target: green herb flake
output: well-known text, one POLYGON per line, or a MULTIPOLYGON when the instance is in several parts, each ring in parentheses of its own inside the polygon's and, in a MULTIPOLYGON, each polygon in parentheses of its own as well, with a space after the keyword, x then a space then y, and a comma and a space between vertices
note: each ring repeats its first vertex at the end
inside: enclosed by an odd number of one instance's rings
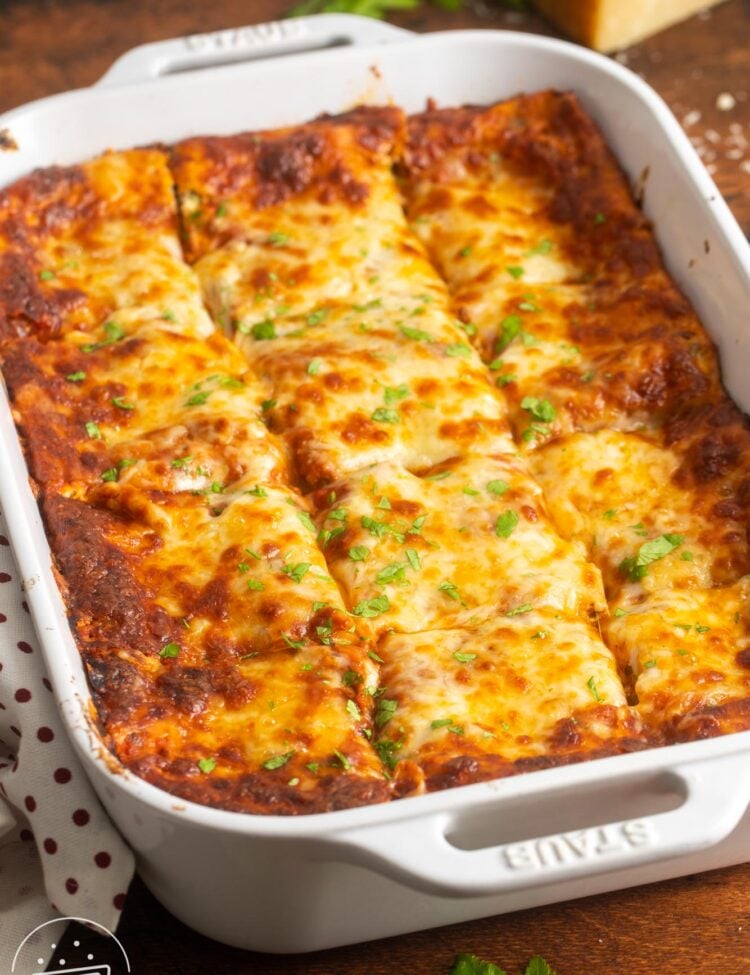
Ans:
POLYGON ((587 682, 587 686, 590 692, 596 703, 601 703, 603 700, 598 691, 596 681, 594 676, 591 676, 587 682))
POLYGON ((519 522, 519 516, 514 510, 508 510, 498 516, 495 525, 495 536, 508 539, 512 534, 519 522))
POLYGON ((327 318, 329 311, 327 308, 319 308, 308 314, 306 318, 306 325, 313 327, 319 325, 327 318))
POLYGON ((361 713, 359 708, 354 700, 348 699, 346 704, 346 708, 347 712, 351 715, 353 719, 357 721, 361 720, 361 713))
POLYGON ((624 559, 620 564, 620 571, 628 577, 630 581, 638 581, 648 575, 648 566, 668 555, 684 542, 684 536, 677 534, 664 534, 642 544, 635 556, 624 559))
POLYGON ((274 408, 277 404, 277 400, 273 399, 268 399, 261 402, 261 408, 263 412, 267 412, 274 408))
POLYGON ((385 662, 383 658, 378 655, 374 650, 368 650, 368 657, 377 663, 383 664, 385 662))
POLYGON ((471 356, 472 350, 470 346, 465 343, 453 343, 445 346, 444 350, 446 355, 450 357, 458 357, 467 358, 471 356))
POLYGON ((691 551, 686 550, 681 553, 681 560, 688 562, 694 562, 694 556, 691 551))
POLYGON ((97 424, 93 421, 85 422, 85 429, 87 436, 91 439, 103 439, 101 432, 97 424))
POLYGON ((290 238, 287 234, 279 232, 273 232, 268 235, 266 243, 267 242, 270 246, 278 248, 286 246, 289 242, 290 238))
POLYGON ((376 576, 375 580, 376 584, 381 586, 389 584, 400 583, 405 582, 405 573, 407 566, 405 563, 391 563, 383 568, 376 576))
POLYGON ((199 392, 192 395, 186 400, 185 405, 191 407, 205 404, 210 395, 210 391, 202 391, 204 392, 199 392))
POLYGON ((518 280, 523 277, 525 273, 525 269, 521 266, 517 265, 511 266, 506 266, 505 270, 514 280, 518 280))
POLYGON ((612 520, 617 514, 617 509, 609 509, 603 513, 603 517, 608 520, 612 520))
POLYGON ((84 344, 81 348, 84 353, 91 353, 113 344, 125 337, 124 329, 116 322, 110 321, 104 324, 105 339, 98 342, 84 344))
POLYGON ((510 488, 510 485, 505 481, 501 479, 494 479, 487 483, 486 488, 488 492, 494 495, 501 496, 507 492, 510 488))
POLYGON ((124 411, 131 411, 135 409, 135 405, 127 401, 122 397, 115 397, 111 399, 112 405, 124 411))
POLYGON ((382 496, 377 503, 376 508, 382 510, 392 510, 392 506, 390 502, 386 496, 382 496))
POLYGON ((210 774, 216 767, 217 763, 215 758, 210 757, 208 758, 200 759, 197 763, 199 770, 204 774, 210 774))
POLYGON ((56 274, 54 271, 47 269, 40 271, 38 276, 40 281, 47 281, 56 278, 56 274))
POLYGON ((296 751, 292 750, 282 754, 275 755, 263 762, 262 767, 267 770, 272 771, 276 770, 286 765, 289 760, 294 756, 295 752, 296 751))
POLYGON ((606 217, 603 213, 599 212, 594 215, 594 224, 599 225, 606 223, 606 217))
POLYGON ((261 581, 254 579, 248 579, 247 582, 247 588, 252 591, 265 591, 265 586, 261 581))
POLYGON ((536 397, 527 396, 522 399, 521 404, 522 409, 530 413, 535 419, 545 423, 549 423, 553 422, 556 416, 556 409, 548 399, 540 399, 536 397))
POLYGON ((478 655, 474 653, 467 653, 455 651, 452 655, 455 660, 460 663, 464 664, 472 662, 478 655))
POLYGON ((101 480, 107 482, 117 482, 119 475, 119 471, 117 467, 113 467, 104 471, 101 475, 101 480))
POLYGON ((472 246, 465 246, 459 250, 459 257, 465 258, 471 255, 472 251, 472 246))
POLYGON ((262 498, 268 497, 268 492, 262 487, 257 485, 250 489, 247 489, 244 493, 251 496, 262 498))
POLYGON ((66 376, 66 380, 73 383, 78 383, 84 381, 86 377, 86 373, 83 371, 76 371, 66 376))
POLYGON ((316 527, 309 513, 305 511, 299 510, 297 512, 297 517, 303 526, 310 531, 314 532, 316 531, 316 527))
POLYGON ((431 727, 434 731, 444 727, 450 726, 452 723, 452 719, 448 718, 443 719, 436 719, 431 722, 431 727))
POLYGON ((334 754, 340 766, 344 771, 348 771, 352 769, 352 764, 348 758, 341 752, 335 749, 334 754))
POLYGON ((496 341, 495 348, 495 352, 499 354, 503 352, 513 341, 518 336, 522 329, 522 319, 517 315, 513 314, 504 318, 500 324, 500 332, 496 341))
POLYGON ((657 661, 653 659, 649 659, 651 660, 646 661, 643 666, 645 670, 651 669, 657 666, 657 661))
POLYGON ((440 481, 445 479, 451 476, 453 472, 449 470, 445 470, 431 474, 426 476, 428 480, 436 481, 440 481))
POLYGON ((408 396, 410 392, 409 388, 405 383, 395 387, 384 387, 384 398, 386 405, 391 405, 402 400, 408 396))
POLYGON ((378 702, 374 718, 375 725, 379 728, 384 727, 394 716, 398 708, 398 701, 381 697, 378 702))
POLYGON ((424 331, 401 324, 399 327, 400 332, 404 337, 413 341, 432 341, 432 336, 428 333, 424 331))
POLYGON ((317 359, 313 359, 308 363, 307 370, 307 374, 313 376, 319 374, 322 366, 321 360, 317 359))
POLYGON ((356 562, 365 561, 369 558, 370 552, 366 546, 354 546, 348 550, 348 556, 351 560, 356 562))
POLYGON ((396 424, 400 422, 400 416, 398 411, 384 407, 377 408, 372 414, 371 418, 374 422, 396 424))
POLYGON ((505 617, 513 617, 526 614, 533 610, 533 604, 527 603, 519 606, 505 613, 505 617))
POLYGON ((281 571, 295 582, 300 583, 311 567, 310 563, 302 562, 283 566, 281 571))
POLYGON ((249 330, 255 340, 266 340, 275 339, 277 336, 275 325, 272 320, 267 319, 256 323, 249 330))
POLYGON ((419 554, 414 548, 405 548, 404 553, 411 567, 414 571, 418 571, 421 567, 421 562, 419 554))
POLYGON ((616 618, 621 618, 629 615, 628 611, 622 608, 623 607, 619 607, 614 610, 613 616, 616 618))
POLYGON ((438 590, 444 593, 449 598, 454 601, 460 601, 461 597, 458 588, 453 582, 446 580, 441 583, 438 587, 438 590))
POLYGON ((450 975, 507 975, 504 971, 494 964, 484 961, 472 954, 462 954, 457 957, 454 965, 451 970, 450 975))
POLYGON ((543 239, 541 242, 529 251, 529 255, 545 255, 550 253, 554 246, 553 242, 547 239, 543 239))
POLYGON ((355 606, 353 611, 354 615, 364 618, 374 618, 386 612, 390 609, 390 602, 385 593, 368 600, 362 600, 355 606))
POLYGON ((179 655, 181 648, 179 644, 175 642, 168 642, 159 652, 159 656, 166 659, 175 658, 179 655))

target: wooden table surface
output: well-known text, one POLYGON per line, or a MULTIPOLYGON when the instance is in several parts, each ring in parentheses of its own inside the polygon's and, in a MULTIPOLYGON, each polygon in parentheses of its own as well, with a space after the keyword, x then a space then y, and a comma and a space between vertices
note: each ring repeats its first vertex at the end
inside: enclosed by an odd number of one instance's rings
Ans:
MULTIPOLYGON (((469 951, 500 964, 513 975, 537 952, 544 955, 560 975, 623 973, 627 975, 741 975, 750 974, 750 865, 631 890, 303 957, 269 957, 225 948, 190 932, 159 906, 138 880, 133 884, 119 932, 130 956, 133 971, 142 975, 230 974, 301 975, 446 975, 457 953, 469 951)), ((50 93, 92 84, 123 51, 146 41, 274 19, 288 7, 285 0, 19 0, 0 0, 0 112, 50 93)), ((709 14, 699 16, 619 55, 618 59, 647 79, 666 99, 696 145, 746 233, 750 233, 750 1, 729 0, 709 14)), ((429 6, 394 19, 404 26, 419 30, 466 27, 507 28, 554 33, 536 14, 512 12, 478 0, 454 14, 429 6)), ((85 944, 93 937, 80 928, 70 932, 60 952, 75 937, 85 944)))

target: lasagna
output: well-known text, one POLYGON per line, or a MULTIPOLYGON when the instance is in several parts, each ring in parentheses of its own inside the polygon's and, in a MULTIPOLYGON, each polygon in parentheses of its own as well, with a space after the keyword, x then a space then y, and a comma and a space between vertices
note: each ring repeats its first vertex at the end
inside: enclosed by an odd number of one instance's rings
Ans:
POLYGON ((750 727, 750 642, 747 638, 749 454, 747 421, 723 393, 714 346, 663 267, 653 236, 597 129, 572 95, 544 91, 486 108, 433 109, 408 119, 398 108, 365 108, 286 129, 190 139, 173 146, 114 152, 78 166, 37 171, 0 193, 0 344, 3 372, 72 626, 91 683, 93 717, 114 756, 136 774, 183 799, 248 813, 301 814, 352 807, 535 769, 750 727))

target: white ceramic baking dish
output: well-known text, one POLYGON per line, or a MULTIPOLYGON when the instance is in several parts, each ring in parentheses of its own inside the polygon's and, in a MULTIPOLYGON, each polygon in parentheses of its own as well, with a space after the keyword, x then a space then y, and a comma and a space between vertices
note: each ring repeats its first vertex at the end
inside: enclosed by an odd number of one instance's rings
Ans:
MULTIPOLYGON (((750 858, 750 732, 539 772, 377 806, 297 818, 263 817, 225 812, 179 801, 125 771, 103 748, 90 721, 88 687, 50 568, 50 555, 5 397, 0 402, 0 496, 47 664, 67 727, 105 807, 138 855, 141 875, 157 897, 181 920, 207 935, 236 946, 275 952, 308 951, 490 915, 736 863, 750 858)), ((299 122, 323 111, 338 112, 358 102, 394 102, 417 111, 429 95, 442 104, 486 103, 517 93, 551 86, 578 92, 634 181, 647 172, 645 202, 672 272, 695 304, 721 351, 727 385, 740 404, 750 410, 750 332, 743 323, 750 296, 750 253, 746 241, 674 118, 649 87, 618 64, 566 43, 515 33, 468 31, 417 36, 370 21, 337 15, 221 32, 140 47, 121 58, 96 87, 41 100, 0 118, 20 148, 0 155, 0 186, 37 166, 78 161, 108 148, 299 122)))

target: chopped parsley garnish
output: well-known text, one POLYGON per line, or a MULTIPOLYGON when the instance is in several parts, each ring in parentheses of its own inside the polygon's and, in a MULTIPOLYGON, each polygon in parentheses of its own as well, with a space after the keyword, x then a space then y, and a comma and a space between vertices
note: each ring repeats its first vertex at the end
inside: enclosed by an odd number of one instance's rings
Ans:
POLYGON ((450 357, 461 357, 466 358, 471 356, 472 350, 470 346, 465 343, 454 343, 445 346, 445 354, 450 357))
POLYGON ((210 395, 210 391, 204 391, 193 394, 186 401, 185 405, 191 407, 205 404, 210 395))
POLYGON ((377 585, 384 585, 405 582, 405 572, 407 567, 406 563, 392 563, 383 568, 376 576, 375 581, 377 585))
POLYGON ((648 530, 641 521, 638 524, 630 526, 631 530, 635 532, 638 536, 644 537, 648 535, 648 530))
POLYGON ((105 339, 95 343, 89 343, 82 346, 83 353, 90 353, 111 345, 125 337, 124 329, 116 322, 110 321, 104 324, 105 339))
POLYGON ((529 255, 544 255, 550 253, 555 245, 549 239, 543 239, 541 242, 529 251, 529 255))
POLYGON ((402 746, 402 742, 397 742, 387 739, 382 739, 374 743, 374 747, 381 761, 385 767, 391 771, 394 769, 398 761, 396 757, 396 753, 402 746))
POLYGON ((300 641, 294 640, 286 634, 282 633, 282 637, 285 643, 291 648, 297 650, 301 650, 304 646, 304 641, 298 640, 300 641))
POLYGON ((168 642, 159 652, 159 656, 163 658, 175 658, 179 655, 181 648, 177 642, 168 642))
POLYGON ((598 691, 596 681, 594 676, 591 676, 587 682, 587 686, 590 692, 596 703, 601 703, 603 700, 598 691))
POLYGON ((379 728, 384 727, 394 716, 398 708, 398 701, 381 697, 378 702, 374 718, 375 725, 379 728))
POLYGON ((292 579, 295 583, 300 583, 311 567, 310 563, 302 562, 283 566, 281 571, 292 579))
POLYGON ((322 323, 327 317, 329 313, 328 308, 319 308, 308 314, 306 318, 306 322, 308 326, 316 326, 322 323))
POLYGON ((106 482, 114 482, 118 481, 120 471, 136 463, 135 459, 122 459, 117 462, 116 466, 106 470, 101 474, 101 479, 106 482))
POLYGON ((92 439, 103 439, 101 432, 97 424, 93 421, 85 422, 85 429, 88 437, 92 439))
POLYGON ((251 327, 250 332, 255 340, 262 340, 275 339, 277 336, 275 325, 272 320, 267 319, 256 323, 251 327))
POLYGON ((322 364, 321 360, 317 359, 313 359, 308 363, 307 370, 308 375, 312 375, 311 376, 319 374, 321 369, 322 364))
POLYGON ((455 651, 452 656, 458 662, 462 664, 469 663, 475 659, 478 655, 474 653, 467 653, 455 651))
POLYGON ((247 589, 254 591, 264 591, 265 587, 263 583, 258 580, 254 579, 249 579, 247 582, 247 589))
POLYGON ((369 649, 368 655, 372 660, 378 663, 383 664, 384 662, 383 658, 378 655, 375 651, 369 649))
POLYGON ((335 749, 334 754, 341 768, 345 771, 349 771, 352 767, 350 760, 341 752, 335 749))
POLYGON ((627 610, 626 610, 621 607, 619 607, 614 610, 613 616, 616 618, 621 618, 625 616, 629 615, 627 610))
POLYGON ((594 215, 594 223, 598 225, 602 224, 606 222, 606 217, 603 213, 599 212, 594 215))
POLYGON ((191 456, 183 456, 185 457, 173 459, 170 463, 171 468, 180 469, 184 467, 193 460, 191 456))
POLYGON ((496 536, 506 539, 510 537, 518 524, 519 520, 518 514, 514 510, 509 510, 498 516, 495 525, 495 532, 496 536))
POLYGON ((651 669, 657 666, 657 664, 656 660, 652 659, 651 659, 647 661, 643 664, 644 669, 651 669))
POLYGON ((262 486, 257 485, 252 488, 248 489, 244 492, 245 494, 257 497, 264 498, 268 496, 267 492, 262 486))
POLYGON ((67 381, 71 382, 76 383, 84 381, 86 377, 86 373, 83 371, 76 371, 66 376, 67 381))
POLYGON ((274 755, 261 764, 264 769, 271 771, 281 768, 292 758, 296 751, 292 750, 282 754, 274 755))
POLYGON ((388 498, 384 496, 382 496, 377 503, 376 508, 382 510, 392 510, 392 506, 388 498))
POLYGON ((532 639, 545 639, 549 637, 549 632, 545 630, 539 630, 532 634, 532 639))
POLYGON ((449 599, 456 601, 460 601, 461 597, 458 588, 453 582, 446 580, 441 583, 438 587, 438 590, 444 593, 449 599))
POLYGON ((290 238, 287 234, 279 232, 273 232, 267 236, 267 243, 273 247, 282 247, 288 244, 290 238))
POLYGON ((681 553, 681 560, 691 562, 694 560, 693 552, 686 550, 681 553))
POLYGON ((357 721, 361 719, 361 713, 359 708, 354 700, 348 698, 346 705, 346 709, 349 714, 357 721))
POLYGON ((405 538, 404 533, 399 531, 386 522, 382 522, 365 515, 361 516, 361 524, 363 528, 370 532, 374 537, 381 538, 387 534, 392 534, 399 542, 403 542, 405 538))
POLYGON ((368 600, 362 600, 355 606, 353 611, 354 615, 364 618, 375 618, 390 609, 390 602, 385 593, 368 600))
POLYGON ((366 561, 371 553, 366 546, 354 546, 348 550, 348 555, 351 560, 356 562, 361 561, 366 561))
POLYGON ((400 422, 400 416, 397 410, 391 409, 384 407, 379 407, 371 414, 371 419, 376 422, 395 424, 400 422))
POLYGON ((502 353, 513 341, 518 336, 522 329, 522 321, 519 315, 512 314, 503 319, 500 325, 500 332, 496 341, 495 348, 496 353, 502 353))
POLYGON ((361 683, 362 681, 362 676, 353 670, 350 669, 345 671, 342 677, 342 682, 344 686, 351 687, 361 683))
POLYGON ((119 409, 126 411, 131 411, 135 409, 135 405, 127 401, 122 397, 115 397, 111 399, 112 406, 113 405, 119 409))
POLYGON ((40 280, 45 281, 53 279, 56 277, 56 273, 51 270, 48 269, 40 271, 38 276, 40 280))
POLYGON ((519 606, 513 609, 508 611, 505 615, 507 617, 514 617, 519 615, 523 615, 533 610, 532 604, 528 603, 519 606))
POLYGON ((617 509, 609 509, 603 513, 603 517, 608 520, 612 520, 617 514, 617 509))
POLYGON ((459 250, 459 257, 465 258, 469 256, 472 252, 472 246, 465 246, 459 250))
POLYGON ((521 266, 516 265, 512 266, 506 266, 505 271, 515 280, 519 280, 525 273, 525 269, 521 266))
POLYGON ((386 405, 391 405, 396 402, 400 401, 408 396, 410 392, 409 388, 406 384, 402 384, 395 387, 384 387, 384 398, 386 405))
POLYGON ((526 396, 521 400, 521 407, 532 415, 536 419, 545 423, 551 423, 556 418, 556 410, 549 400, 545 399, 540 399, 536 397, 526 396))
POLYGON ((210 774, 216 767, 216 758, 210 757, 208 758, 200 759, 197 763, 199 770, 205 774, 210 774))
POLYGON ((430 334, 421 330, 401 324, 399 327, 400 332, 407 338, 414 341, 431 341, 432 337, 430 334))
POLYGON ((406 548, 404 552, 409 564, 414 571, 421 569, 421 562, 419 554, 414 548, 406 548))
POLYGON ((668 555, 684 542, 684 536, 677 534, 664 534, 641 545, 636 555, 625 559, 620 564, 620 571, 628 577, 630 581, 634 582, 644 578, 648 573, 648 566, 668 555))
POLYGON ((452 719, 448 718, 443 719, 436 719, 431 722, 431 729, 436 730, 448 726, 452 724, 452 719))
POLYGON ((700 634, 710 631, 710 627, 696 623, 695 628, 696 632, 700 634))
POLYGON ((487 483, 486 488, 488 492, 494 495, 501 496, 507 492, 510 488, 510 485, 505 481, 501 479, 494 479, 487 483))
POLYGON ((273 399, 268 399, 261 402, 261 408, 263 412, 267 412, 274 408, 277 404, 277 400, 273 399))
POLYGON ((439 472, 427 475, 427 479, 434 481, 438 481, 443 480, 451 476, 453 472, 449 470, 444 470, 439 472))
POLYGON ((161 318, 166 321, 172 322, 176 321, 176 314, 171 309, 166 309, 162 311, 161 318))
POLYGON ((479 496, 481 492, 475 489, 468 485, 463 487, 462 492, 467 495, 472 496, 479 496))
POLYGON ((307 529, 315 533, 316 527, 309 513, 305 511, 297 511, 297 516, 302 525, 307 529))

